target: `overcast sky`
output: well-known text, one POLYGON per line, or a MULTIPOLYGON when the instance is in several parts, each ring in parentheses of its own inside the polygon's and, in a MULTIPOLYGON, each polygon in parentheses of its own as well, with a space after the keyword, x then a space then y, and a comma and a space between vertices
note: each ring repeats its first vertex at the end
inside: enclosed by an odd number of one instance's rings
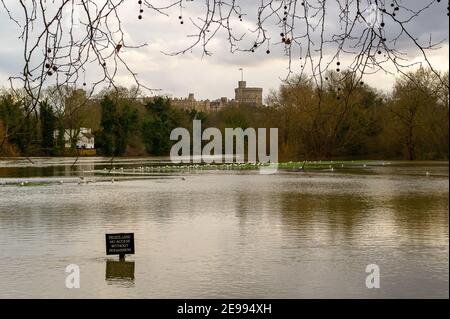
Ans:
MULTIPOLYGON (((201 50, 197 49, 184 55, 174 57, 165 55, 160 51, 171 52, 183 49, 190 41, 186 36, 192 30, 188 21, 182 25, 178 21, 179 9, 171 10, 171 15, 167 17, 148 12, 144 12, 144 18, 141 22, 137 18, 139 8, 136 1, 127 1, 121 12, 128 44, 148 43, 147 47, 134 50, 129 49, 121 53, 138 73, 140 80, 150 87, 161 89, 163 93, 178 97, 185 97, 191 92, 201 99, 214 99, 224 96, 232 98, 240 76, 239 68, 245 68, 245 78, 250 86, 263 87, 265 96, 272 89, 277 89, 287 74, 288 61, 279 47, 270 48, 272 52, 269 56, 265 52, 267 48, 263 48, 255 53, 240 52, 231 54, 225 37, 218 36, 210 46, 213 56, 201 57, 201 50)), ((418 17, 413 24, 409 25, 410 30, 420 39, 424 39, 432 35, 434 40, 444 40, 441 49, 430 53, 430 59, 435 67, 442 70, 448 70, 448 31, 447 0, 442 3, 434 5, 428 12, 418 17)), ((4 9, 0 5, 0 37, 2 41, 0 48, 0 86, 8 86, 8 76, 19 74, 23 60, 22 42, 18 38, 20 29, 8 19, 4 9)), ((364 81, 382 90, 390 90, 394 80, 393 76, 380 72, 375 75, 367 76, 364 81)), ((236 29, 244 33, 252 27, 252 16, 261 0, 240 1, 246 5, 242 9, 250 15, 236 29)), ((411 43, 402 43, 403 50, 409 54, 408 60, 421 60, 418 50, 413 50, 411 43)), ((196 6, 188 7, 183 16, 195 16, 204 2, 198 1, 196 6)), ((126 72, 121 72, 119 78, 121 83, 125 85, 133 84, 132 79, 126 72)), ((277 27, 269 28, 270 36, 278 39, 280 31, 277 27)), ((327 17, 330 29, 337 27, 332 24, 334 11, 330 10, 327 17)), ((408 5, 419 5, 425 2, 421 0, 409 0, 403 2, 408 5)), ((18 5, 16 0, 7 0, 6 3, 14 10, 18 5)), ((294 69, 300 65, 294 65, 294 69)))

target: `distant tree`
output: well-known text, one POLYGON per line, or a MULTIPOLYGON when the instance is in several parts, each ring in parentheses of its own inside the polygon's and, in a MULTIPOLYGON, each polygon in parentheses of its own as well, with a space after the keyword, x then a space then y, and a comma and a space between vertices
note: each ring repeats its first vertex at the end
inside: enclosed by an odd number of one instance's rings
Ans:
POLYGON ((272 93, 267 102, 271 108, 277 109, 276 115, 277 125, 280 129, 281 148, 297 157, 310 158, 327 158, 345 156, 356 156, 368 153, 369 140, 377 135, 381 129, 377 123, 377 107, 382 106, 382 99, 380 95, 357 78, 352 72, 347 71, 342 73, 330 72, 325 76, 326 84, 321 87, 317 85, 313 78, 302 75, 293 77, 282 85, 278 93, 272 93))
MULTIPOLYGON (((320 92, 326 87, 326 76, 332 69, 339 73, 347 67, 353 74, 357 83, 367 75, 394 70, 398 74, 404 74, 419 63, 428 67, 434 74, 438 73, 430 58, 430 53, 445 46, 447 38, 438 36, 425 36, 426 30, 416 27, 422 19, 430 21, 429 30, 438 30, 441 19, 435 18, 442 14, 445 19, 445 2, 440 0, 418 1, 341 0, 337 1, 311 0, 307 1, 283 0, 246 1, 242 0, 224 0, 192 1, 183 0, 157 1, 139 0, 135 19, 143 24, 143 28, 162 27, 155 24, 159 19, 150 18, 156 15, 175 16, 177 21, 186 28, 187 42, 179 40, 181 47, 163 53, 173 56, 199 51, 203 55, 211 55, 217 39, 225 42, 230 52, 259 56, 257 52, 286 58, 287 77, 297 73, 310 75, 320 92)), ((48 86, 77 88, 83 87, 89 97, 104 85, 119 91, 118 80, 123 77, 122 69, 134 83, 136 92, 144 88, 154 93, 155 89, 150 88, 141 81, 137 71, 130 63, 130 55, 122 53, 146 46, 145 39, 139 44, 125 32, 129 18, 128 1, 121 0, 49 1, 28 0, 24 1, 1 1, 0 9, 16 27, 21 47, 22 66, 20 73, 12 74, 9 78, 12 90, 22 88, 29 100, 26 118, 37 109, 39 104, 45 97, 43 93, 48 86)), ((323 117, 311 121, 314 126, 310 132, 315 149, 321 148, 319 144, 324 138, 317 133, 323 117)), ((340 141, 349 138, 349 134, 334 134, 328 142, 336 146, 338 135, 340 141)), ((319 92, 314 102, 316 107, 321 107, 325 94, 319 92)), ((343 111, 345 116, 339 115, 337 130, 346 121, 347 111, 343 111)), ((19 134, 19 127, 7 134, 19 134)))
POLYGON ((147 153, 158 156, 168 154, 173 143, 170 139, 170 135, 172 130, 180 125, 183 116, 180 111, 173 108, 172 107, 168 98, 162 97, 157 97, 146 104, 147 114, 141 125, 141 134, 147 153))
POLYGON ((55 140, 54 133, 57 126, 57 119, 54 112, 53 108, 49 104, 47 100, 40 103, 40 109, 39 114, 40 118, 41 140, 41 148, 43 152, 47 155, 55 155, 55 140))
POLYGON ((115 117, 117 112, 117 108, 115 103, 106 95, 101 102, 101 120, 100 125, 101 129, 96 135, 97 145, 103 154, 108 155, 114 155, 114 139, 115 117))
POLYGON ((0 140, 0 145, 4 145, 8 142, 16 146, 23 155, 27 155, 36 151, 38 133, 37 135, 38 120, 34 112, 29 112, 29 105, 26 104, 26 100, 19 100, 9 94, 7 94, 0 97, 0 119, 3 123, 3 127, 4 135, 2 140, 0 140))
MULTIPOLYGON (((156 25, 159 15, 178 17, 177 21, 187 27, 188 43, 180 40, 182 46, 166 54, 174 56, 192 52, 197 48, 203 55, 211 55, 216 39, 225 41, 230 52, 275 54, 287 57, 288 73, 299 72, 311 74, 317 84, 323 85, 326 72, 335 68, 340 69, 344 60, 358 77, 393 68, 402 73, 416 63, 416 57, 420 56, 426 66, 433 67, 429 59, 429 53, 440 47, 444 39, 422 36, 422 28, 414 27, 423 19, 429 19, 437 28, 440 19, 434 18, 441 13, 445 19, 445 2, 438 0, 420 1, 350 0, 329 1, 319 0, 300 1, 292 0, 267 0, 263 1, 225 0, 192 1, 181 0, 155 1, 144 0, 138 2, 135 18, 146 28, 164 27, 156 25)), ((11 77, 11 85, 23 87, 36 107, 41 97, 40 92, 50 82, 56 82, 57 86, 78 84, 89 89, 90 94, 105 82, 117 88, 119 69, 124 69, 135 82, 138 89, 145 86, 140 82, 136 72, 130 64, 129 56, 123 55, 124 50, 138 49, 146 45, 145 40, 140 45, 130 38, 125 30, 129 17, 128 2, 123 0, 47 1, 30 0, 17 2, 2 1, 0 8, 13 24, 17 26, 22 49, 23 65, 21 74, 11 77), (91 84, 85 83, 86 74, 94 79, 91 84)))
POLYGON ((247 113, 244 108, 235 107, 231 107, 224 110, 223 110, 222 114, 225 127, 230 128, 239 128, 246 129, 248 128, 250 124, 249 117, 247 113))
POLYGON ((110 96, 105 96, 101 103, 101 116, 100 131, 96 133, 97 145, 103 154, 108 155, 120 156, 125 154, 127 150, 130 134, 137 132, 138 128, 139 118, 137 110, 129 105, 125 104, 120 109, 117 104, 117 100, 113 101, 110 96))
POLYGON ((191 109, 186 111, 189 117, 190 122, 191 121, 195 120, 199 120, 203 123, 207 121, 208 117, 207 113, 193 109, 191 109))
POLYGON ((0 148, 0 157, 5 156, 5 157, 10 156, 18 156, 19 154, 15 147, 9 143, 9 142, 6 138, 6 134, 3 122, 0 119, 0 141, 5 141, 3 142, 3 146, 4 147, 0 148))
POLYGON ((138 128, 139 118, 137 110, 126 104, 118 115, 117 124, 114 130, 115 140, 115 155, 123 155, 127 150, 129 140, 131 134, 137 132, 138 128))
POLYGON ((58 128, 57 132, 58 131, 55 143, 54 153, 58 155, 64 155, 65 153, 65 138, 66 132, 64 127, 60 122, 58 128))
POLYGON ((403 149, 404 153, 406 159, 410 160, 448 156, 448 92, 442 84, 446 76, 448 82, 448 76, 437 75, 429 69, 422 68, 416 71, 411 72, 397 80, 389 105, 389 109, 393 117, 393 123, 398 137, 397 141, 400 149, 403 149))

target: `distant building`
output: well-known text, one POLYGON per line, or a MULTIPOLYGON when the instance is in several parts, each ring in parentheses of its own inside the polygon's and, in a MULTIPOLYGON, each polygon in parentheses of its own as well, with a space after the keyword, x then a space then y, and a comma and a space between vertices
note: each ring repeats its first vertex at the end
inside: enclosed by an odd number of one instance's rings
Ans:
POLYGON ((239 105, 243 105, 262 106, 263 102, 263 89, 261 88, 257 88, 247 87, 247 85, 246 81, 239 81, 238 86, 239 87, 235 89, 235 100, 239 105))
POLYGON ((172 106, 186 110, 195 110, 199 112, 208 112, 210 107, 210 101, 208 100, 201 100, 197 101, 194 94, 190 93, 188 97, 189 98, 178 99, 180 98, 174 98, 170 100, 172 106))
POLYGON ((226 96, 216 100, 196 100, 194 94, 190 93, 187 98, 171 98, 170 101, 172 106, 185 110, 195 110, 199 112, 216 112, 226 107, 233 106, 247 105, 254 106, 262 106, 263 102, 263 88, 257 88, 247 87, 246 81, 239 81, 238 88, 235 89, 235 100, 229 100, 226 96))
MULTIPOLYGON (((79 129, 65 129, 64 134, 64 141, 66 149, 71 149, 74 143, 77 150, 84 155, 95 155, 95 139, 90 128, 81 128, 79 129)), ((55 129, 54 134, 55 141, 59 136, 59 131, 55 129)))
POLYGON ((95 149, 95 139, 90 128, 80 128, 78 139, 76 143, 76 147, 79 149, 95 149))
POLYGON ((209 110, 212 112, 216 112, 226 107, 231 105, 231 103, 229 102, 227 97, 222 97, 222 98, 211 102, 209 110))

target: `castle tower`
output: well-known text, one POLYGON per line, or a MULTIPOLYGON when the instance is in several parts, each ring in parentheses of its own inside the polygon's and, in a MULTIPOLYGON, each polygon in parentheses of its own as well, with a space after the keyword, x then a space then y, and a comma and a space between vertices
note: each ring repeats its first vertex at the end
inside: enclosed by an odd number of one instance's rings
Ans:
POLYGON ((257 88, 247 87, 247 82, 242 80, 238 82, 238 88, 235 89, 235 99, 239 105, 241 105, 262 106, 262 101, 263 89, 261 88, 257 88))

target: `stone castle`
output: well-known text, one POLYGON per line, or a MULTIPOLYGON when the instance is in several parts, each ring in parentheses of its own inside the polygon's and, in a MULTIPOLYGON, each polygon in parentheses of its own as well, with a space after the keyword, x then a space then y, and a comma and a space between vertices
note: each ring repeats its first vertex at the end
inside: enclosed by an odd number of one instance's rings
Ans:
POLYGON ((261 88, 257 88, 247 87, 247 85, 246 81, 239 81, 238 86, 239 87, 235 89, 235 100, 241 105, 262 106, 263 102, 262 99, 263 93, 263 89, 261 88))
POLYGON ((259 88, 247 87, 246 81, 239 81, 238 86, 235 90, 235 99, 229 100, 226 96, 216 100, 196 100, 194 94, 191 92, 187 98, 171 98, 171 104, 175 107, 187 110, 195 110, 201 112, 216 112, 223 108, 231 106, 249 106, 258 107, 263 105, 263 89, 259 88))

